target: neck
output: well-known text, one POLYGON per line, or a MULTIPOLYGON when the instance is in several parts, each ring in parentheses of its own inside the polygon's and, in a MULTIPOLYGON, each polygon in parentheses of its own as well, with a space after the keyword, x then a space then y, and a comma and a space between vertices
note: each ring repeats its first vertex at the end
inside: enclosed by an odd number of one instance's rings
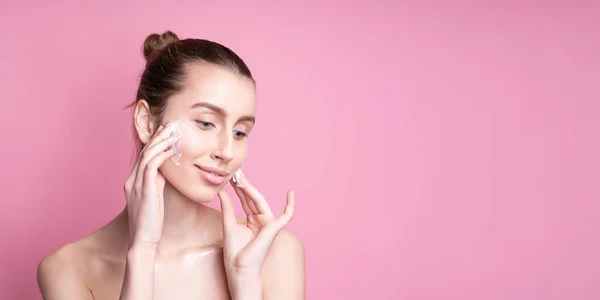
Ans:
MULTIPOLYGON (((220 221, 219 213, 215 210, 205 205, 193 201, 184 196, 176 189, 167 182, 164 191, 164 214, 161 240, 158 246, 157 253, 157 257, 167 257, 176 256, 187 249, 194 248, 202 248, 212 246, 217 246, 221 237, 220 221)), ((127 213, 125 209, 123 217, 127 217, 127 213)))

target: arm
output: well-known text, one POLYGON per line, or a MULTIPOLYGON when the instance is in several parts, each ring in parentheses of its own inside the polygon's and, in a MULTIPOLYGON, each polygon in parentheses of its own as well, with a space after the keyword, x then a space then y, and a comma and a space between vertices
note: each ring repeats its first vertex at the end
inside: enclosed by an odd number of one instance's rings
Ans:
MULTIPOLYGON (((154 133, 152 137, 146 137, 145 144, 134 167, 124 186, 126 198, 130 237, 130 247, 127 254, 125 274, 121 291, 120 300, 149 300, 154 298, 154 266, 157 246, 162 234, 162 227, 164 216, 164 188, 166 180, 157 170, 168 159, 174 155, 172 145, 180 139, 180 135, 175 133, 176 128, 174 122, 167 126, 160 126, 154 133)), ((38 268, 38 284, 45 300, 94 299, 90 291, 81 281, 79 274, 75 274, 74 270, 79 269, 67 262, 72 262, 75 252, 71 247, 63 247, 62 249, 44 259, 38 268)))
POLYGON ((130 233, 129 248, 127 254, 125 272, 119 300, 150 300, 154 298, 154 269, 157 247, 162 235, 162 229, 164 217, 164 188, 166 181, 163 175, 159 173, 158 169, 168 158, 173 156, 173 150, 172 146, 180 138, 179 134, 173 135, 176 126, 172 122, 166 127, 160 126, 141 152, 138 160, 125 184, 125 191, 127 203, 128 225, 130 233))
POLYGON ((266 258, 259 278, 250 274, 246 276, 238 276, 232 291, 232 300, 305 300, 305 260, 304 247, 301 241, 291 231, 284 229, 276 237, 266 258))
POLYGON ((91 292, 86 286, 81 276, 76 273, 73 260, 74 255, 67 245, 54 253, 44 258, 38 266, 37 273, 37 281, 39 289, 44 300, 72 300, 93 299, 91 292))
POLYGON ((275 240, 269 253, 264 262, 262 274, 264 285, 263 295, 265 300, 273 300, 277 299, 286 300, 302 300, 306 299, 305 290, 305 258, 304 247, 301 241, 291 231, 283 229, 279 234, 275 240))
POLYGON ((248 182, 242 172, 238 170, 232 181, 232 185, 240 200, 246 216, 246 224, 239 224, 236 220, 232 201, 227 192, 223 190, 219 192, 223 218, 224 252, 224 261, 230 293, 233 300, 286 299, 304 299, 304 251, 301 243, 296 237, 284 228, 291 220, 294 213, 294 192, 290 189, 287 194, 287 202, 283 214, 278 217, 274 216, 266 200, 258 190, 248 182), (267 267, 267 260, 270 260, 267 267), (267 269, 267 275, 264 274, 267 269))
POLYGON ((156 252, 156 248, 152 246, 137 245, 130 248, 127 255, 126 265, 122 289, 119 300, 148 299, 153 299, 154 273, 154 267, 156 252))

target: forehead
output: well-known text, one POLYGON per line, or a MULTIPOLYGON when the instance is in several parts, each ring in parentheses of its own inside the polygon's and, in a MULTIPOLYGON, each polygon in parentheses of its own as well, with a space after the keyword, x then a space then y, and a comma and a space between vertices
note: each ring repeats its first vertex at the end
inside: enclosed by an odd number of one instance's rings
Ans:
POLYGON ((197 63, 188 67, 184 90, 173 98, 169 106, 173 103, 174 108, 183 109, 190 109, 195 103, 202 102, 206 102, 220 107, 232 116, 238 116, 247 115, 254 116, 256 109, 256 93, 254 84, 251 79, 240 75, 229 69, 206 63, 197 63))

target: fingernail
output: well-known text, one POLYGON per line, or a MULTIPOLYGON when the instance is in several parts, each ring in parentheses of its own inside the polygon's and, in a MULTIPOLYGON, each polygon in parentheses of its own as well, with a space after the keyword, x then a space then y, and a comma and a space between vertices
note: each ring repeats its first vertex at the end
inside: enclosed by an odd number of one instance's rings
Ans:
POLYGON ((240 177, 243 182, 244 180, 244 183, 247 182, 247 179, 241 169, 239 169, 240 177))
POLYGON ((180 127, 177 121, 173 121, 169 126, 169 134, 173 136, 181 136, 180 127))
POLYGON ((179 166, 180 165, 179 160, 181 159, 182 155, 183 154, 179 153, 171 157, 172 162, 177 166, 179 166))
POLYGON ((169 125, 166 125, 164 132, 165 136, 169 136, 168 137, 172 136, 175 131, 175 127, 174 127, 173 123, 169 123, 169 125))
POLYGON ((175 165, 180 165, 179 162, 182 156, 182 154, 180 150, 180 142, 182 138, 181 136, 177 136, 175 140, 173 142, 171 147, 175 155, 171 157, 172 160, 175 165))
POLYGON ((237 170, 234 175, 234 182, 235 182, 237 187, 242 188, 244 187, 243 178, 242 180, 241 171, 239 170, 237 170))

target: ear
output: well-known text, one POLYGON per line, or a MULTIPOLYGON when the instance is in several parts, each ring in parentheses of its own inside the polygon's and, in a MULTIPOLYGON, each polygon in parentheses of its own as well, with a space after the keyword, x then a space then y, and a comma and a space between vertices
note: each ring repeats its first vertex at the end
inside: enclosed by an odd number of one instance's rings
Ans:
POLYGON ((133 118, 135 128, 139 139, 143 144, 147 144, 153 135, 155 130, 154 118, 150 109, 150 107, 146 100, 139 100, 136 104, 134 110, 133 118))

